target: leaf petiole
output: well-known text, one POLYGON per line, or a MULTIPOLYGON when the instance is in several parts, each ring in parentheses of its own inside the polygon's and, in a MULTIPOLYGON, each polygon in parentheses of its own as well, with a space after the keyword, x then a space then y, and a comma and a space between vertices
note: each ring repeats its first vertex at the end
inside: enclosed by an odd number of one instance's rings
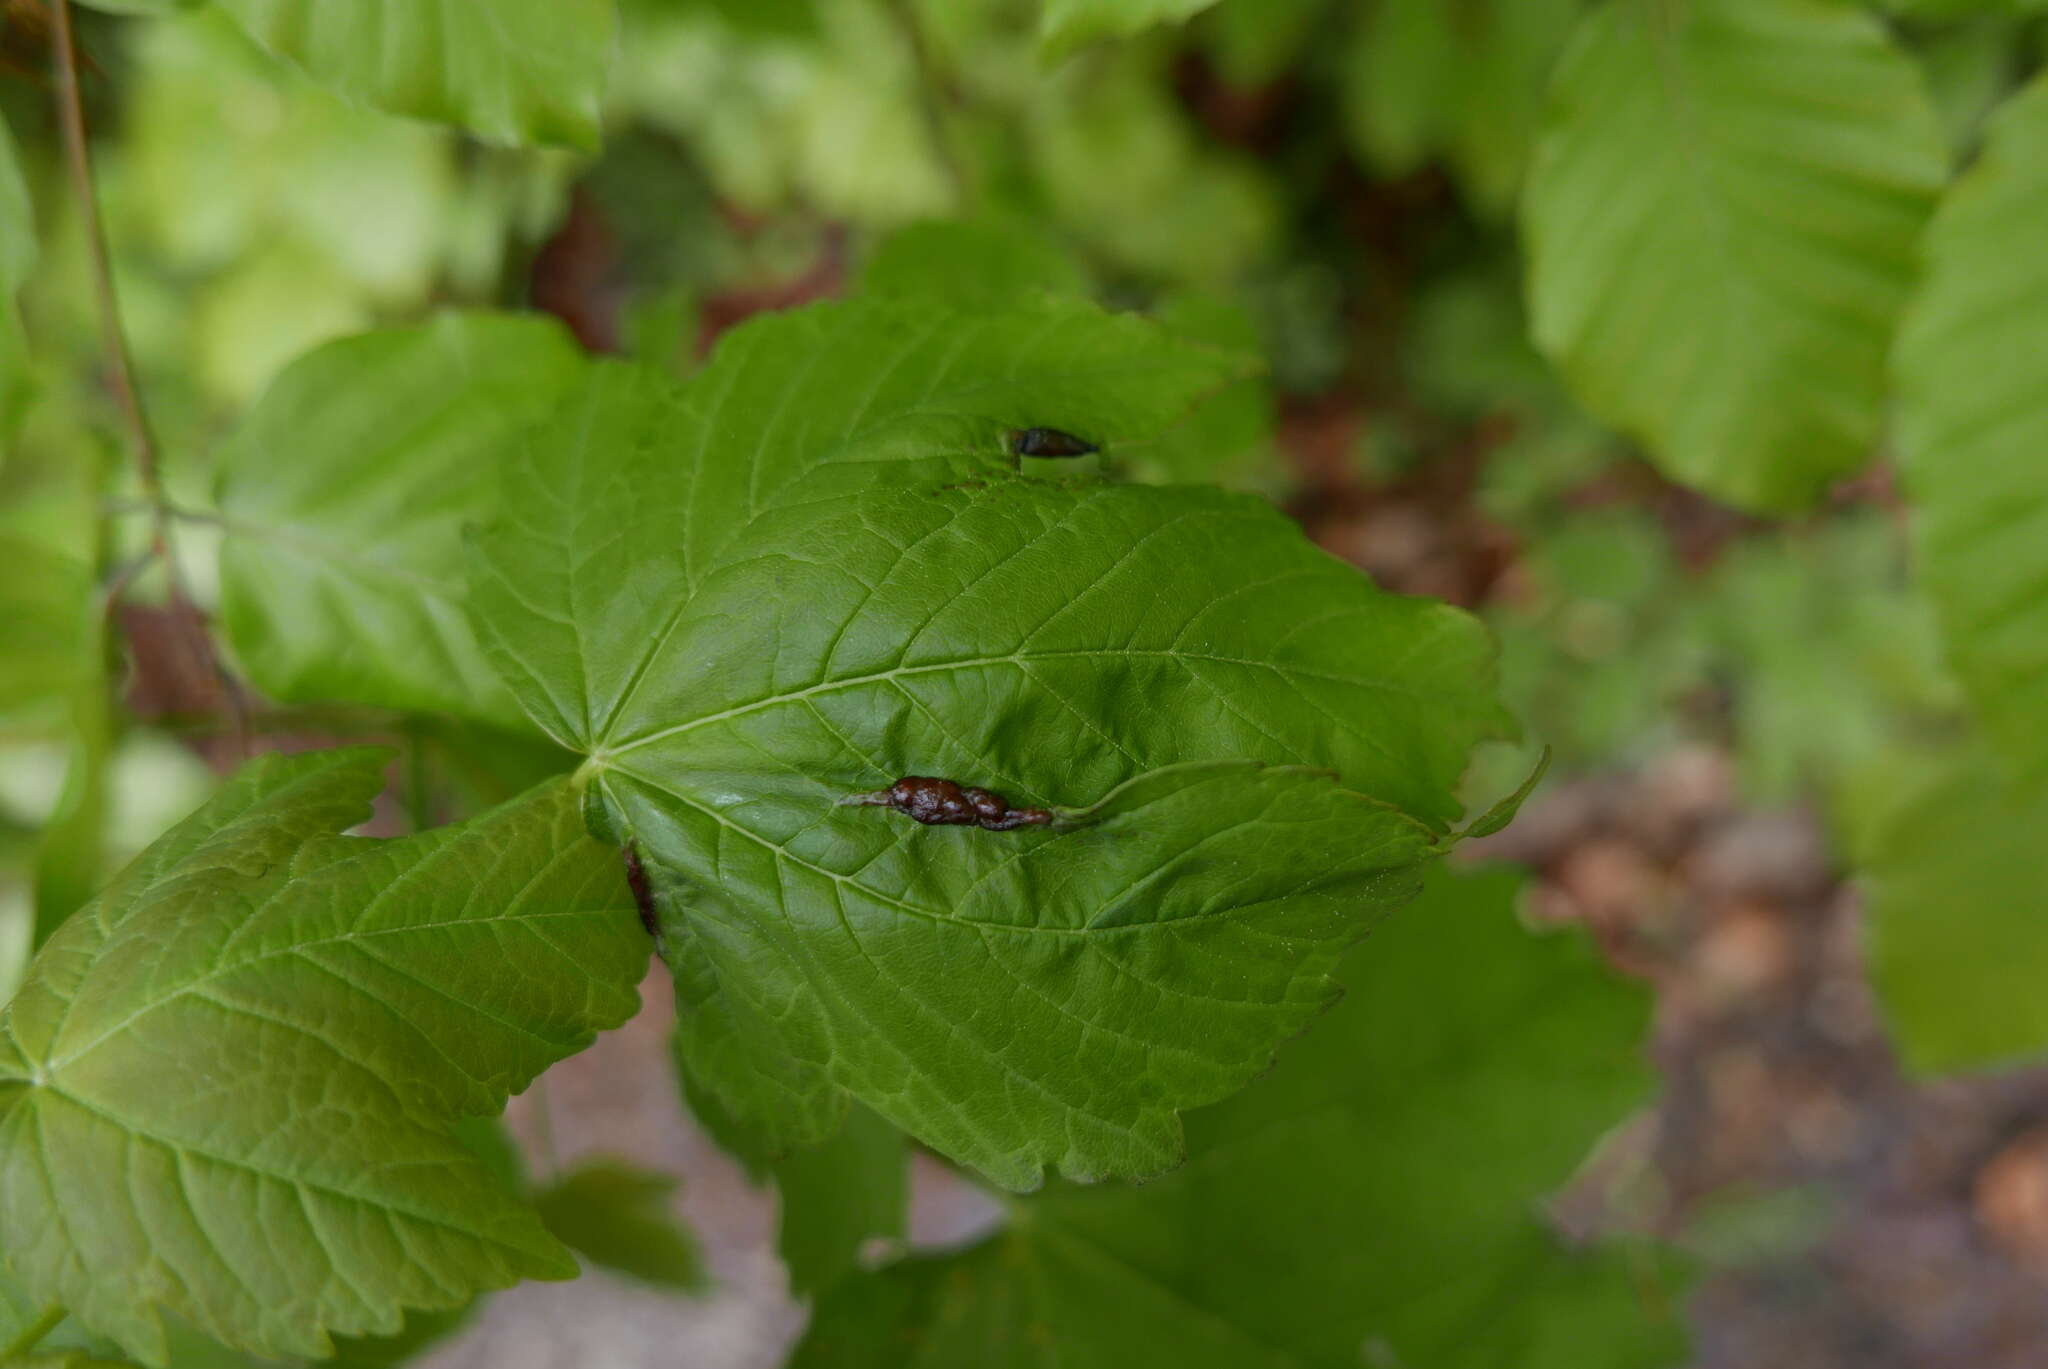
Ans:
POLYGON ((52 1303, 31 1323, 0 1351, 0 1366, 11 1364, 23 1357, 61 1324, 67 1314, 65 1307, 58 1303, 52 1303))

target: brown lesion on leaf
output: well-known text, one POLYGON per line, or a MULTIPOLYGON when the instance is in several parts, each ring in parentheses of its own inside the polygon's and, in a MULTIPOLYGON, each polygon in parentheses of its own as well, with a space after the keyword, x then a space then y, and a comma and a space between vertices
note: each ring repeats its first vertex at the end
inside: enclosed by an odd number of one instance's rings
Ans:
POLYGON ((885 789, 849 795, 839 801, 842 806, 872 806, 889 808, 925 825, 973 826, 990 831, 1005 831, 1028 827, 1050 827, 1056 820, 1052 810, 1039 807, 1014 808, 1002 794, 942 778, 906 776, 885 789))

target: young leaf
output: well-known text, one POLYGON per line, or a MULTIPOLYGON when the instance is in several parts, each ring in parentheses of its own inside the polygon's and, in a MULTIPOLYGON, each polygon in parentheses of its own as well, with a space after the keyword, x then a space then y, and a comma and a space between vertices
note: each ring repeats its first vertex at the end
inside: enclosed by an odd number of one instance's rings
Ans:
POLYGON ((2048 439, 2048 261, 2038 247, 2039 226, 2048 212, 2048 77, 2038 79, 1995 117, 1983 155, 1948 195, 1928 237, 1928 278, 1903 330, 1897 355, 1901 443, 1922 570, 1940 618, 1951 659, 2008 763, 2029 782, 2048 780, 2048 720, 2040 705, 2048 675, 2048 469, 2041 458, 2048 439))
POLYGON ((237 0, 218 1, 265 48, 303 67, 312 77, 356 99, 394 113, 459 125, 492 142, 560 144, 592 149, 598 141, 600 98, 613 53, 615 17, 611 0, 237 0))
POLYGON ((1642 440, 1669 474, 1721 499, 1758 510, 1797 510, 1869 458, 1881 418, 1884 360, 1893 325, 1913 277, 1912 250, 1946 172, 1945 142, 1911 62, 1891 45, 1880 22, 1855 7, 1816 0, 1615 0, 1586 15, 1554 79, 1552 108, 1523 204, 1533 333, 1593 413, 1642 440))
POLYGON ((230 639, 249 678, 271 696, 288 702, 338 700, 409 710, 449 712, 526 731, 530 726, 476 646, 463 606, 461 528, 495 513, 499 477, 493 455, 520 426, 548 414, 585 365, 565 330, 535 317, 448 314, 424 326, 365 334, 321 346, 284 370, 223 453, 219 497, 229 534, 222 552, 223 612, 230 639))
POLYGON ((1506 828, 1545 776, 1552 762, 1552 749, 1545 745, 1534 768, 1516 789, 1494 804, 1457 835, 1458 840, 1483 838, 1497 833, 1506 828))
POLYGON ((1090 44, 1110 39, 1127 38, 1160 24, 1179 23, 1214 4, 1217 0, 1045 0, 1040 27, 1041 52, 1049 58, 1062 57, 1090 44))
POLYGON ((8 1233, 11 1266, 33 1301, 65 1305, 84 1325, 158 1365, 166 1355, 160 1312, 257 1355, 327 1355, 331 1335, 398 1332, 404 1307, 444 1308, 523 1276, 569 1277, 574 1261, 450 1131, 459 1118, 493 1112, 543 1068, 629 1016, 646 951, 613 853, 584 836, 574 798, 559 781, 467 824, 383 843, 333 836, 364 817, 387 758, 374 750, 266 758, 244 769, 203 808, 156 843, 46 944, 0 1023, 0 1224, 8 1233))
POLYGON ((581 1165, 534 1195, 535 1207, 550 1233, 594 1264, 658 1286, 689 1291, 703 1286, 701 1262, 694 1240, 670 1210, 670 1199, 678 1185, 675 1179, 618 1162, 600 1160, 581 1165))
POLYGON ((1163 1365, 1224 1369, 1426 1365, 1436 1369, 1657 1369, 1680 1360, 1679 1328, 1644 1295, 1653 1273, 1611 1253, 1567 1252, 1541 1226, 1534 1207, 1643 1092, 1648 1079, 1636 1052, 1647 1016, 1645 997, 1604 972, 1582 937, 1529 938, 1513 919, 1514 877, 1498 874, 1439 881, 1421 904, 1396 919, 1345 967, 1353 992, 1264 1078, 1234 1099, 1188 1117, 1191 1161, 1178 1172, 1140 1187, 1057 1187, 1014 1204, 1010 1229, 964 1253, 908 1260, 879 1274, 850 1278, 822 1303, 794 1362, 798 1369, 1060 1365, 1078 1369, 1163 1365))
POLYGON ((932 298, 859 300, 757 319, 727 335, 711 364, 687 388, 627 366, 597 367, 551 423, 531 434, 507 468, 502 518, 479 539, 472 588, 479 636, 535 721, 567 746, 592 750, 687 595, 757 515, 776 506, 883 483, 937 484, 1011 469, 1008 434, 1027 427, 1057 427, 1113 452, 1119 443, 1152 437, 1209 393, 1256 368, 1254 358, 1172 338, 1144 319, 1107 313, 1084 301, 1050 298, 1010 307, 965 310, 932 298))

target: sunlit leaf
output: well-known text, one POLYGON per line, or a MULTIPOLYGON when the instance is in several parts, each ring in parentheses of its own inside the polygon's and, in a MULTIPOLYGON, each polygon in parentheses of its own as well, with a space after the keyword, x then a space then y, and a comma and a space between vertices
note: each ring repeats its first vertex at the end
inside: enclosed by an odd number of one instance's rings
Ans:
POLYGON ((559 782, 465 825, 382 843, 332 835, 361 820, 382 780, 384 753, 347 750, 257 761, 151 848, 45 946, 0 1022, 0 1224, 8 1233, 10 1266, 33 1301, 64 1305, 85 1325, 152 1363, 165 1362, 164 1314, 232 1346, 265 1355, 326 1355, 332 1334, 396 1334, 404 1308, 447 1308, 522 1276, 568 1277, 574 1261, 450 1130, 459 1118, 494 1112, 539 1071, 630 1015, 648 944, 629 908, 616 855, 583 835, 575 801, 559 782))

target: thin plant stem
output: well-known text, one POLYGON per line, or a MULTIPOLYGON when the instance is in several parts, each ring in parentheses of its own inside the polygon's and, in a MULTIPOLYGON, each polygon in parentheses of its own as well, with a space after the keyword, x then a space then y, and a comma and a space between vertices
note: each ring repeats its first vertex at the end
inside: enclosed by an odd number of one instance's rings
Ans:
POLYGON ((78 75, 78 62, 69 0, 49 0, 54 29, 55 83, 68 171, 83 224, 103 346, 107 355, 111 388, 128 430, 144 495, 154 511, 153 543, 158 555, 163 556, 167 524, 158 445, 137 388, 132 357, 123 325, 93 176, 78 75))
MULTIPOLYGON (((187 592, 171 538, 172 510, 163 490, 161 449, 142 399, 123 322, 94 179, 79 76, 79 62, 69 0, 48 0, 53 23, 53 77, 68 173, 83 225, 110 388, 128 433, 138 477, 150 516, 149 557, 164 568, 177 637, 186 643, 191 660, 219 683, 227 702, 240 752, 246 756, 250 749, 245 700, 221 664, 187 592)), ((128 574, 115 582, 123 593, 136 577, 128 574)))
POLYGON ((550 1101, 546 1076, 545 1072, 535 1079, 532 1090, 534 1125, 536 1144, 550 1181, 560 1175, 560 1163, 555 1140, 550 1101))
POLYGON ((62 1322, 67 1314, 62 1304, 51 1304, 42 1311, 40 1315, 0 1351, 0 1366, 5 1366, 24 1356, 38 1344, 62 1322))
POLYGON ((972 206, 973 186, 949 136, 945 117, 946 89, 912 0, 891 0, 888 8, 896 20, 912 59, 917 85, 917 103, 935 156, 954 193, 957 209, 966 213, 972 206))

